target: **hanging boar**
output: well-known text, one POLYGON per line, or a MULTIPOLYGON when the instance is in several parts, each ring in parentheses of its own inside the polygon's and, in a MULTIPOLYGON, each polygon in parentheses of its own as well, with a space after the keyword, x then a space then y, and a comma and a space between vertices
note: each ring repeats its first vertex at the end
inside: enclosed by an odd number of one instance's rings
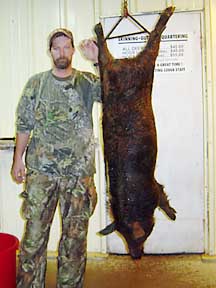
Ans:
POLYGON ((166 24, 174 11, 174 7, 169 7, 162 12, 154 29, 150 34, 146 46, 136 57, 127 59, 114 59, 108 50, 104 36, 102 27, 100 23, 95 26, 95 30, 97 37, 97 42, 99 49, 99 66, 102 85, 103 120, 104 153, 107 166, 107 172, 109 187, 111 208, 114 221, 99 233, 106 235, 116 230, 125 238, 131 257, 135 259, 140 258, 143 253, 144 242, 151 233, 154 226, 154 211, 159 206, 167 215, 170 219, 175 220, 175 215, 176 211, 170 206, 163 186, 157 182, 154 175, 157 155, 157 137, 151 97, 153 84, 155 63, 159 50, 161 35, 166 26, 166 24))

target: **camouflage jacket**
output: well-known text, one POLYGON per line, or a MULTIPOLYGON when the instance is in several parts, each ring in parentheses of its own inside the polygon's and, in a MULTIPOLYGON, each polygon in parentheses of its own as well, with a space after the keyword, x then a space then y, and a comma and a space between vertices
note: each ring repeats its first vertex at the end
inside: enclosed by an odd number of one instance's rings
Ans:
POLYGON ((31 136, 26 155, 26 163, 27 169, 39 171, 46 174, 60 176, 81 175, 88 176, 94 174, 94 148, 95 146, 93 133, 92 110, 94 101, 100 101, 101 92, 99 78, 88 72, 82 72, 74 69, 71 77, 61 79, 54 76, 51 72, 51 70, 37 74, 30 78, 25 87, 17 108, 16 121, 16 127, 17 133, 31 132, 31 136))

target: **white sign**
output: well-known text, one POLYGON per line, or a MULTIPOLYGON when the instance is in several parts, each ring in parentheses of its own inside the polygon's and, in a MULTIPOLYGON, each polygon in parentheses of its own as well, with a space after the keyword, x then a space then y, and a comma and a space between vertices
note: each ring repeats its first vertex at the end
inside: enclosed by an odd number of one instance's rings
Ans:
MULTIPOLYGON (((178 15, 174 14, 168 22, 167 27, 162 35, 161 40, 159 54, 156 61, 155 69, 155 73, 182 73, 191 72, 192 62, 191 63, 192 55, 191 56, 192 48, 198 39, 197 38, 198 34, 194 33, 193 26, 188 26, 182 25, 176 29, 175 23, 178 19, 178 15), (175 30, 171 29, 175 26, 175 30)), ((129 18, 124 18, 110 36, 118 37, 107 40, 108 46, 110 50, 115 58, 128 58, 136 56, 144 47, 146 45, 148 38, 148 33, 141 33, 140 28, 129 18), (123 36, 126 34, 133 33, 138 32, 138 34, 123 36)), ((141 23, 148 26, 149 33, 154 27, 152 23, 156 23, 157 17, 150 15, 138 15, 133 17, 141 23), (151 27, 149 28, 151 20, 151 27)), ((108 34, 118 20, 117 16, 110 18, 104 18, 103 25, 105 35, 108 34)), ((184 20, 181 21, 184 25, 184 20)))

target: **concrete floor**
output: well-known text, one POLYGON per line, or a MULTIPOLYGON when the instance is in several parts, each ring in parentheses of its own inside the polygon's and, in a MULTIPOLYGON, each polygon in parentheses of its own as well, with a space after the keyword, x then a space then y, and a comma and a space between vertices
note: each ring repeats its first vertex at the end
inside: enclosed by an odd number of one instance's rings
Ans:
MULTIPOLYGON (((216 258, 207 257, 200 255, 144 255, 140 261, 134 261, 128 256, 111 255, 105 256, 90 256, 88 258, 84 288, 122 288, 176 288, 216 288, 216 258)), ((56 270, 56 262, 53 258, 49 258, 48 263, 47 280, 46 288, 54 288, 56 284, 55 278, 56 270)))

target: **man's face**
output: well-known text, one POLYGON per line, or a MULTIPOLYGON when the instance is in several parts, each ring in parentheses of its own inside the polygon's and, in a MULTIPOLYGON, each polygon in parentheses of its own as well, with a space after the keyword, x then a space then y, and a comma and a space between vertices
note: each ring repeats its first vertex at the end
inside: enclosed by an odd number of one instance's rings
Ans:
POLYGON ((53 61, 54 65, 59 69, 67 69, 70 65, 71 67, 72 57, 74 53, 74 49, 72 46, 71 39, 63 35, 56 38, 52 40, 51 54, 53 61))

